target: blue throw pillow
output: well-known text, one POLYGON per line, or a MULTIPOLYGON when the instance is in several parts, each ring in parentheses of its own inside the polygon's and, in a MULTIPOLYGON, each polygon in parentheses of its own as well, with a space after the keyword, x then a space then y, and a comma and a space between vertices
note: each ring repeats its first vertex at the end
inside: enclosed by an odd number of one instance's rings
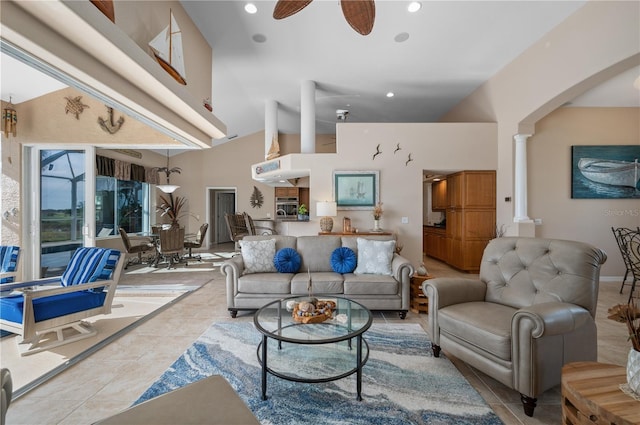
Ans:
POLYGON ((301 264, 301 258, 295 249, 291 248, 283 248, 277 251, 273 261, 274 265, 278 272, 283 273, 297 273, 300 268, 301 264))
POLYGON ((330 262, 332 269, 337 273, 351 273, 355 270, 357 262, 357 257, 354 251, 347 247, 340 247, 335 249, 332 253, 330 262))

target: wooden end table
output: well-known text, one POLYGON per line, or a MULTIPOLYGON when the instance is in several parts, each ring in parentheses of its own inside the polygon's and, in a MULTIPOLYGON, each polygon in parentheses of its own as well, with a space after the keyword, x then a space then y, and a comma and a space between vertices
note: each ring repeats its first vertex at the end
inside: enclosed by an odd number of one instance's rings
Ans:
POLYGON ((431 275, 419 275, 415 274, 411 277, 410 284, 410 310, 415 313, 424 313, 428 314, 428 298, 424 294, 421 288, 424 281, 435 277, 431 275))
POLYGON ((626 383, 626 368, 616 365, 592 362, 576 362, 565 365, 562 370, 561 384, 562 400, 562 425, 569 425, 588 424, 627 425, 640 424, 640 402, 621 390, 619 385, 626 383))

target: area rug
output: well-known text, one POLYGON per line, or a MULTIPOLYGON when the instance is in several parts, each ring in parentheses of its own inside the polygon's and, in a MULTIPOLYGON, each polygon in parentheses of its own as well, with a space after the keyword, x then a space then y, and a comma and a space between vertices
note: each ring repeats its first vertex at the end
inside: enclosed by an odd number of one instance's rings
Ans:
POLYGON ((136 404, 212 375, 223 375, 262 424, 300 424, 304 423, 345 424, 503 424, 477 392, 446 357, 434 358, 431 353, 431 344, 426 334, 418 324, 375 324, 364 334, 370 348, 369 360, 363 368, 362 401, 356 401, 356 384, 354 375, 334 382, 315 384, 296 383, 268 375, 267 401, 261 399, 261 370, 255 353, 262 336, 250 323, 220 323, 212 325, 156 382, 139 397, 136 404))

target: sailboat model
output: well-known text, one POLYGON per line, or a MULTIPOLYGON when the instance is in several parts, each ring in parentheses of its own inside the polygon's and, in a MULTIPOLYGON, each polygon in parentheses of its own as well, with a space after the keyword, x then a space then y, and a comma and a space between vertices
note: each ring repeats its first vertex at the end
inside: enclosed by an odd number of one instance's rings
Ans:
POLYGON ((149 43, 155 58, 165 71, 167 71, 179 84, 186 85, 182 41, 182 33, 172 12, 170 10, 170 18, 169 25, 152 40, 149 43))

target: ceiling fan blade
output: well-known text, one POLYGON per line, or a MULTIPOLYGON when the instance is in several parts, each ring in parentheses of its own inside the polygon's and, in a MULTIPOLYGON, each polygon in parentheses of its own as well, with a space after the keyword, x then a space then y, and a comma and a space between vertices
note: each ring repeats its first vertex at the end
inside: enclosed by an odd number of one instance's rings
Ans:
POLYGON ((342 0, 341 5, 344 16, 352 28, 362 35, 367 35, 372 31, 375 19, 375 5, 374 0, 342 0))
POLYGON ((298 12, 308 5, 313 0, 278 0, 278 1, 274 9, 273 16, 276 19, 282 19, 290 16, 298 12))

